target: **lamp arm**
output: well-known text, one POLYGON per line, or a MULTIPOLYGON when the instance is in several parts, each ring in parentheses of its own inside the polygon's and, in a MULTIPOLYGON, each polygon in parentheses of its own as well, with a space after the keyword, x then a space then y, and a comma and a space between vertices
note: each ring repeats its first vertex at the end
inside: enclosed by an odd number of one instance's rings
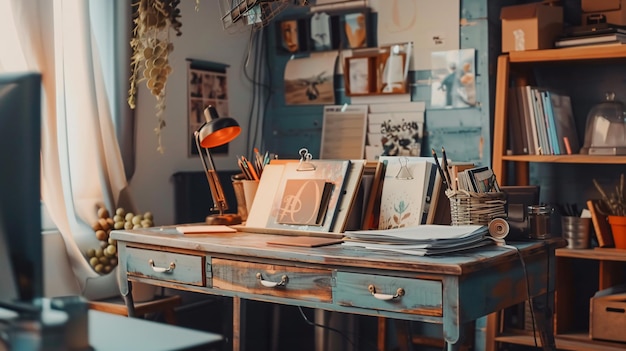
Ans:
POLYGON ((195 139, 200 158, 204 168, 209 186, 214 206, 211 210, 214 211, 218 211, 221 216, 228 207, 222 187, 210 153, 208 149, 205 149, 206 155, 206 161, 205 159, 205 155, 200 144, 199 136, 198 132, 195 132, 195 139))

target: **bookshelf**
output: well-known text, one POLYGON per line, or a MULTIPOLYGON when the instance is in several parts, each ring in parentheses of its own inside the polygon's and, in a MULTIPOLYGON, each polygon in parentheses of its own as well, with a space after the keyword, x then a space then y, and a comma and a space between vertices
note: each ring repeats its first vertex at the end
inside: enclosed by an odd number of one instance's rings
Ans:
MULTIPOLYGON (((521 86, 536 83, 537 67, 547 67, 541 74, 552 74, 550 69, 564 64, 582 71, 593 65, 597 71, 608 70, 611 65, 626 65, 626 45, 620 46, 593 46, 516 52, 500 55, 497 62, 496 93, 495 100, 492 169, 501 185, 529 185, 531 164, 573 164, 588 168, 586 165, 626 165, 626 156, 594 156, 577 154, 565 155, 512 155, 507 153, 508 121, 508 97, 511 86, 521 86)), ((556 253, 556 268, 557 274, 554 323, 557 348, 565 350, 622 350, 626 347, 624 343, 594 340, 589 337, 589 300, 596 291, 626 282, 626 251, 607 248, 595 248, 582 250, 558 249, 556 253), (581 269, 592 274, 581 278, 581 269), (585 286, 581 288, 581 279, 585 280, 585 286)), ((487 327, 487 350, 496 350, 498 345, 503 343, 532 346, 536 343, 531 331, 508 325, 503 320, 507 315, 503 312, 488 316, 487 327)), ((590 97, 581 95, 581 90, 572 87, 567 92, 573 99, 584 100, 590 97)), ((580 119, 586 116, 584 103, 576 115, 577 125, 585 125, 580 119)), ((579 132, 581 146, 583 133, 579 132)), ((559 77, 555 77, 551 81, 558 81, 559 77)))

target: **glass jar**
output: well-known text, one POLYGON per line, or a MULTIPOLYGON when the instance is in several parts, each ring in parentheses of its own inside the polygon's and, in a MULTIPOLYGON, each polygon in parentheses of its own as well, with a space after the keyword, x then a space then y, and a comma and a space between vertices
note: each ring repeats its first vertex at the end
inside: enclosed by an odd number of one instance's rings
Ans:
POLYGON ((615 99, 615 94, 611 92, 606 94, 606 100, 592 107, 588 114, 586 123, 584 144, 580 152, 581 154, 600 155, 622 155, 626 154, 626 113, 624 105, 621 101, 615 99))
POLYGON ((543 205, 532 205, 528 206, 529 236, 530 239, 546 239, 550 237, 551 217, 553 212, 551 207, 543 205))

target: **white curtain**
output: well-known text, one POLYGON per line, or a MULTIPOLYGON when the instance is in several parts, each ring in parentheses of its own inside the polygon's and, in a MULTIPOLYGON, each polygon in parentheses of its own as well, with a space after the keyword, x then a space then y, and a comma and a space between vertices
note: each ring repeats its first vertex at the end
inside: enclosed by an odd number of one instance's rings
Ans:
MULTIPOLYGON (((94 39, 89 16, 89 0, 0 0, 0 17, 8 16, 12 20, 1 19, 0 31, 11 46, 0 54, 0 70, 9 71, 33 70, 41 72, 43 80, 42 135, 42 199, 49 211, 51 217, 63 236, 70 261, 83 295, 89 299, 98 299, 119 294, 115 270, 108 274, 102 275, 93 270, 84 255, 88 249, 100 247, 91 226, 97 219, 97 208, 102 205, 113 212, 117 206, 124 205, 127 210, 133 210, 131 202, 120 203, 127 185, 124 168, 113 125, 98 52, 98 48, 94 39), (15 28, 4 31, 4 26, 15 28)), ((106 1, 112 6, 115 1, 106 1)))

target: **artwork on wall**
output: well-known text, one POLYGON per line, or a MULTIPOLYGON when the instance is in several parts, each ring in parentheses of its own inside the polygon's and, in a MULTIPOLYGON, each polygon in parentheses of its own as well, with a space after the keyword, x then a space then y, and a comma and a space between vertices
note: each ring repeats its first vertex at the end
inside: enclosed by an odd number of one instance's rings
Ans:
POLYGON ((284 83, 285 105, 326 105, 335 103, 334 86, 333 80, 335 63, 337 56, 334 54, 327 53, 323 54, 312 55, 307 58, 292 59, 287 62, 284 73, 284 83))
POLYGON ((400 42, 413 42, 413 52, 410 70, 430 70, 430 54, 434 51, 454 50, 460 48, 459 29, 460 0, 435 1, 429 0, 369 0, 372 11, 377 13, 377 38, 379 46, 390 45, 400 42))
POLYGON ((353 13, 350 13, 343 15, 342 19, 345 38, 344 43, 345 43, 344 47, 351 49, 366 47, 368 42, 368 35, 367 14, 364 12, 357 12, 353 13))
POLYGON ((432 61, 431 108, 459 108, 476 106, 477 102, 476 97, 475 64, 475 49, 462 49, 437 52, 432 52, 432 61))
MULTIPOLYGON (((229 99, 228 92, 226 69, 229 65, 198 60, 188 59, 187 89, 188 93, 188 157, 198 156, 198 151, 195 142, 194 133, 206 120, 204 113, 205 108, 211 105, 215 107, 220 116, 230 116, 228 104, 229 99)), ((210 150, 212 154, 228 154, 228 144, 210 150)))
POLYGON ((331 16, 324 12, 317 12, 311 16, 310 21, 310 29, 309 33, 311 42, 312 42, 311 49, 315 51, 323 51, 330 50, 332 47, 331 37, 332 38, 331 24, 330 20, 331 16))
POLYGON ((375 45, 375 37, 371 35, 371 11, 367 8, 360 8, 356 10, 327 12, 321 11, 290 18, 285 18, 276 22, 275 28, 276 36, 276 52, 281 55, 289 55, 345 49, 356 49, 370 47, 375 45))
POLYGON ((288 53, 296 53, 304 50, 304 43, 300 39, 302 32, 305 28, 300 28, 299 21, 296 19, 289 19, 278 22, 279 30, 278 31, 280 38, 279 42, 281 46, 282 50, 288 53))

